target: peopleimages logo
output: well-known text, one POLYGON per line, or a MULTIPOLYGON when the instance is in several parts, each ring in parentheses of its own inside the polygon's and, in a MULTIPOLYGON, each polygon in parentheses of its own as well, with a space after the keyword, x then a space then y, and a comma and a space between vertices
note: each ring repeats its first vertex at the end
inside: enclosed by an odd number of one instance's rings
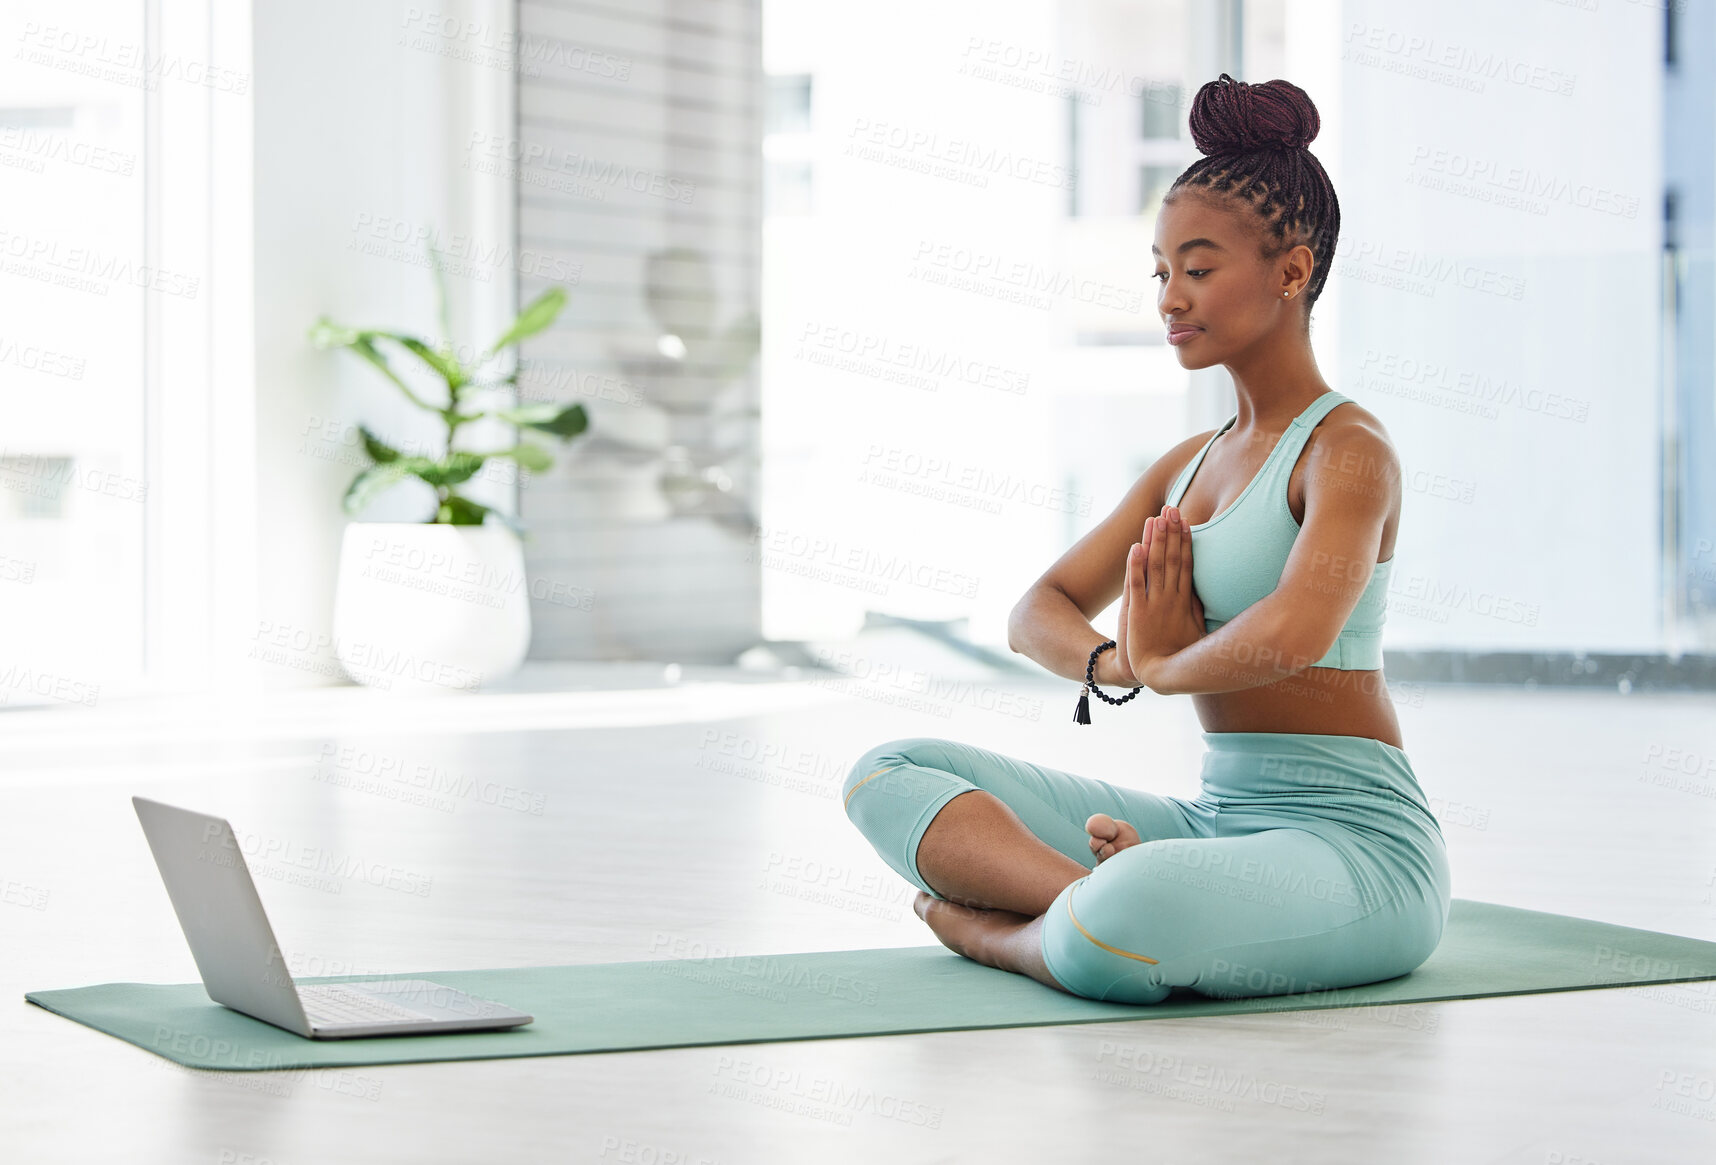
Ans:
POLYGON ((1042 306, 1041 297, 1066 299, 1134 314, 1142 312, 1144 291, 1128 289, 1044 267, 1030 260, 1014 259, 980 249, 919 239, 912 256, 914 270, 924 280, 966 290, 1007 290, 1029 306, 1042 306))
POLYGON ((894 551, 882 551, 859 544, 853 544, 819 533, 807 533, 787 528, 759 524, 753 530, 747 555, 762 553, 764 566, 790 569, 793 562, 821 563, 833 571, 843 571, 877 584, 899 582, 934 591, 975 599, 980 580, 975 576, 894 551))
POLYGON ((40 133, 23 127, 0 126, 0 165, 13 165, 4 157, 8 152, 17 159, 18 167, 33 172, 44 172, 48 161, 129 177, 136 171, 137 161, 136 154, 118 152, 105 147, 59 134, 40 133))
POLYGON ((917 340, 905 340, 824 321, 807 320, 801 327, 795 357, 843 370, 895 380, 910 379, 918 387, 936 388, 932 380, 948 380, 1022 396, 1027 390, 1031 374, 917 340), (926 376, 909 377, 914 371, 926 376))
POLYGON ((0 335, 0 363, 43 375, 79 381, 83 379, 87 361, 82 357, 74 356, 0 335))
POLYGON ((197 860, 220 866, 232 866, 236 860, 232 851, 240 851, 251 862, 250 871, 253 875, 283 880, 278 873, 267 868, 270 864, 284 871, 298 871, 321 875, 343 882, 359 882, 416 896, 428 896, 432 886, 432 876, 388 864, 314 846, 304 846, 291 841, 252 833, 228 833, 218 822, 204 825, 202 849, 197 860))
POLYGON ((355 216, 348 250, 423 266, 430 264, 425 247, 431 245, 448 273, 488 279, 488 267, 505 269, 558 282, 577 283, 584 264, 542 251, 514 248, 509 244, 485 241, 457 232, 445 234, 437 229, 389 216, 360 212, 355 216))
POLYGON ((1056 188, 1075 188, 1076 170, 962 137, 945 137, 936 130, 859 118, 855 120, 843 150, 843 155, 900 167, 985 188, 991 176, 1001 176, 1056 188))
POLYGON ((125 284, 156 293, 195 298, 200 283, 196 277, 81 246, 63 246, 59 240, 37 237, 0 229, 0 263, 5 274, 49 283, 99 295, 107 295, 113 285, 125 284))
POLYGON ((26 21, 17 39, 24 43, 14 56, 42 66, 154 92, 163 78, 239 95, 248 94, 251 75, 172 54, 148 53, 143 46, 66 28, 26 21))
POLYGON ((590 184, 591 190, 600 194, 613 187, 623 187, 635 193, 684 204, 691 203, 697 191, 696 184, 669 174, 596 158, 548 143, 513 138, 474 130, 468 139, 466 168, 510 178, 536 172, 571 176, 590 184))
POLYGON ((1474 46, 1421 33, 1354 21, 1349 24, 1342 48, 1343 59, 1426 80, 1436 81, 1473 92, 1484 92, 1485 81, 1496 80, 1565 96, 1572 95, 1578 76, 1545 65, 1511 57, 1483 40, 1474 46))

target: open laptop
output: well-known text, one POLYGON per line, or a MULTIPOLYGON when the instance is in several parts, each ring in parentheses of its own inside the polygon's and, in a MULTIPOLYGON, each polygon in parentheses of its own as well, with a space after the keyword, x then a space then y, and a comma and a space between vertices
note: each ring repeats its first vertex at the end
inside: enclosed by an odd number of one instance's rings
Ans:
POLYGON ((234 833, 226 820, 134 796, 132 800, 209 997, 222 1005, 308 1038, 329 1039, 488 1030, 532 1023, 533 1016, 425 979, 404 979, 297 985, 288 971, 234 833))

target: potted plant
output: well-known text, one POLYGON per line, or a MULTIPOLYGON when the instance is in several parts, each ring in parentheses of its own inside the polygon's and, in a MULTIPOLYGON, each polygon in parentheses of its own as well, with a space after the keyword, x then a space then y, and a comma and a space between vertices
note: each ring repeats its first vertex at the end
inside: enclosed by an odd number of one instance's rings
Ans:
MULTIPOLYGON (((543 471, 553 463, 547 448, 519 438, 509 447, 480 451, 454 447, 462 428, 488 416, 565 442, 583 432, 589 421, 582 405, 549 403, 483 409, 473 402, 479 392, 517 387, 518 374, 492 375, 488 370, 505 351, 551 325, 566 303, 566 292, 557 286, 536 297, 489 348, 464 365, 447 338, 438 347, 404 333, 347 327, 321 316, 308 332, 317 349, 349 349, 379 370, 415 405, 438 416, 445 427, 444 452, 435 457, 410 454, 383 441, 365 425, 357 427, 371 464, 358 473, 344 494, 343 510, 354 518, 381 493, 413 477, 435 490, 435 510, 422 522, 349 522, 343 536, 334 609, 334 652, 348 674, 358 683, 405 693, 468 691, 515 670, 524 657, 530 638, 529 591, 517 520, 458 492, 493 459, 505 460, 526 473, 543 471), (433 403, 412 390, 389 361, 384 344, 422 363, 445 385, 445 403, 433 403)), ((449 336, 446 294, 439 259, 431 247, 443 338, 449 336)))

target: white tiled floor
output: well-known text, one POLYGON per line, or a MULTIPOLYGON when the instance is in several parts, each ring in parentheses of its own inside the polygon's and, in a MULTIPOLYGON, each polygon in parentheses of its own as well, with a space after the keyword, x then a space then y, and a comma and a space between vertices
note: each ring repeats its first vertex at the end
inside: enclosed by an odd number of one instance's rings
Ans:
MULTIPOLYGON (((669 683, 658 665, 534 665, 501 692, 411 703, 355 688, 284 694, 252 707, 206 702, 0 712, 0 975, 13 1003, 0 1023, 0 1159, 35 1162, 591 1161, 595 1162, 1052 1161, 1141 1154, 1150 1161, 1614 1164, 1716 1161, 1716 984, 1582 991, 1391 1008, 958 1032, 284 1074, 198 1074, 23 1003, 25 990, 120 980, 192 982, 196 973, 127 800, 133 792, 225 814, 255 843, 251 862, 293 969, 308 974, 654 959, 687 942, 738 954, 933 943, 899 882, 844 818, 838 795, 848 765, 869 745, 898 736, 945 735, 1160 792, 1194 794, 1201 743, 1188 701, 1150 696, 1072 724, 1076 685, 957 668, 855 681, 687 666, 669 683), (294 883, 289 860, 257 855, 314 845, 399 869, 423 895, 336 877, 294 883), (854 891, 816 902, 763 875, 797 854, 887 881, 888 895, 854 891), (893 1098, 881 1108, 815 1102, 833 1094, 893 1098)), ((1408 752, 1449 839, 1455 894, 1716 940, 1716 697, 1402 685, 1395 690, 1408 752)))

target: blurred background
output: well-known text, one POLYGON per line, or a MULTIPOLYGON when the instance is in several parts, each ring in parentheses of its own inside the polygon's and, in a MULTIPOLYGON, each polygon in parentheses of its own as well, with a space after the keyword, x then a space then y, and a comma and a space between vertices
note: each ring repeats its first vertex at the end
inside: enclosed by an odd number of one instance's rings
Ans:
MULTIPOLYGON (((833 667, 867 628, 890 626, 982 666, 1034 669, 1005 646, 1005 617, 1024 591, 1170 445, 1226 419, 1234 397, 1223 369, 1185 374, 1163 341, 1148 252, 1162 192, 1197 155, 1185 127, 1192 95, 1217 73, 1300 84, 1323 115, 1313 149, 1332 176, 1344 213, 1337 262, 1311 328, 1324 377, 1387 423, 1407 476, 1387 622, 1389 677, 1632 685, 1709 683, 1716 600, 1716 414, 1711 246, 1716 187, 1716 20, 1709 4, 1449 4, 1412 10, 1357 0, 1255 0, 828 6, 790 0, 393 4, 68 0, 7 6, 0 124, 0 701, 86 704, 127 692, 274 690, 343 682, 332 613, 348 483, 368 463, 357 425, 432 454, 438 428, 370 366, 305 339, 317 315, 479 349, 545 288, 564 287, 566 310, 519 348, 514 403, 582 402, 590 425, 540 472, 492 462, 467 492, 524 523, 532 660, 833 667), (438 318, 427 247, 446 257, 449 337, 438 318)), ((408 481, 354 517, 408 523, 433 512, 430 490, 408 481)))

